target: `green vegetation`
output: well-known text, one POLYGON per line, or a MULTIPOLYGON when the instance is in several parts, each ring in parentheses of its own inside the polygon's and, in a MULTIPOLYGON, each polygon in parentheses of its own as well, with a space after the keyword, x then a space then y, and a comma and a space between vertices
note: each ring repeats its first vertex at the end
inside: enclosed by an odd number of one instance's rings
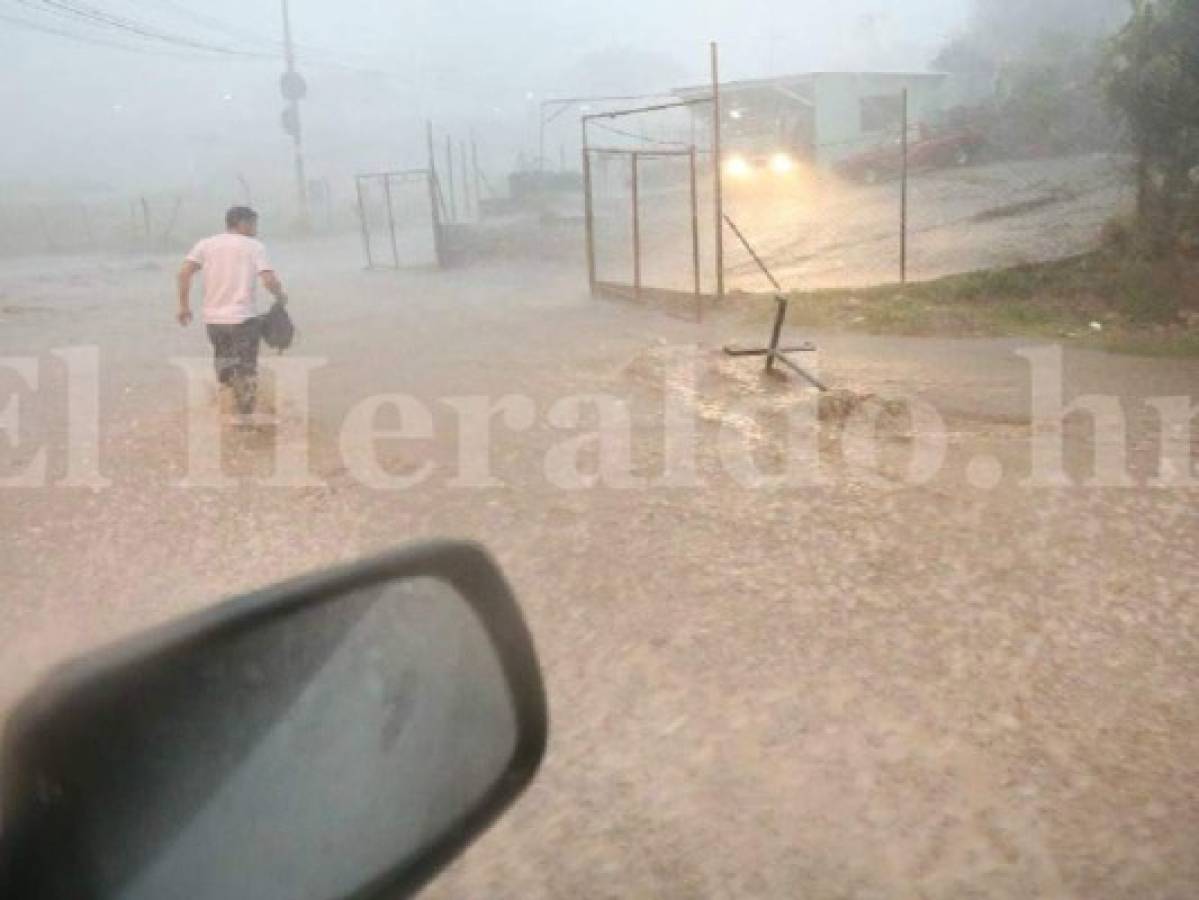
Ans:
POLYGON ((969 273, 921 283, 793 293, 790 320, 799 325, 840 328, 882 334, 980 336, 1029 336, 1052 337, 1112 351, 1154 355, 1199 356, 1199 266, 1176 260, 1157 263, 1134 259, 1113 251, 1103 251, 1054 262, 969 273))
POLYGON ((1138 159, 1138 206, 1136 227, 1143 250, 1157 257, 1199 249, 1199 4, 1193 0, 1131 0, 1132 17, 1111 43, 1105 61, 1104 78, 1109 99, 1125 121, 1138 159))

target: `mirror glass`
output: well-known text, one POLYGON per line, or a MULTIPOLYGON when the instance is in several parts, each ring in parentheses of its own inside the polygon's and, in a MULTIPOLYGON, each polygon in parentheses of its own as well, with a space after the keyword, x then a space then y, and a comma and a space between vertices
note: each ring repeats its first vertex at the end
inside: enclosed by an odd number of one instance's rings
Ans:
POLYGON ((88 743, 86 789, 64 800, 63 813, 70 811, 68 876, 91 886, 89 895, 149 900, 179 896, 217 900, 330 900, 345 897, 418 854, 474 809, 506 772, 516 748, 519 724, 500 661, 472 606, 439 578, 415 578, 378 585, 298 610, 147 666, 132 710, 82 736, 88 743))

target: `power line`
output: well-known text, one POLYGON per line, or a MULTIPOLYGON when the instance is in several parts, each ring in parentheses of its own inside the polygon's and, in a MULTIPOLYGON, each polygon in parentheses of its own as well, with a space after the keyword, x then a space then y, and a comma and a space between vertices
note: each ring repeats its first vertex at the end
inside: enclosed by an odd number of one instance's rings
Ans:
POLYGON ((150 5, 157 6, 210 30, 243 42, 266 43, 273 45, 281 45, 280 41, 251 31, 242 29, 231 24, 188 8, 171 0, 132 0, 138 5, 150 5))
MULTIPOLYGON (((255 31, 238 27, 220 18, 200 13, 172 0, 129 0, 140 6, 155 6, 204 28, 243 43, 258 45, 267 44, 282 49, 282 41, 255 31)), ((294 41, 295 46, 306 58, 309 53, 321 55, 337 52, 332 50, 294 41)))
MULTIPOLYGON (((249 58, 273 58, 273 54, 266 54, 223 46, 196 40, 170 32, 161 30, 138 20, 114 15, 96 7, 81 3, 66 2, 62 0, 40 0, 40 6, 67 18, 71 18, 91 24, 128 32, 152 40, 188 49, 249 58)), ((33 0, 18 0, 23 6, 33 7, 33 0)))
MULTIPOLYGON (((101 31, 114 29, 128 32, 147 42, 157 41, 205 53, 215 53, 249 59, 276 59, 278 54, 251 51, 225 45, 217 45, 180 35, 149 24, 144 21, 118 16, 87 4, 62 0, 36 0, 44 11, 66 19, 79 22, 101 31)), ((345 62, 327 56, 331 51, 304 45, 299 45, 305 52, 305 58, 310 64, 327 66, 361 74, 385 77, 394 80, 404 80, 394 73, 345 62), (307 54, 319 53, 325 58, 315 58, 307 54)), ((266 42, 280 46, 279 42, 244 32, 217 19, 190 11, 167 0, 155 1, 182 14, 228 34, 244 33, 246 37, 236 39, 256 43, 266 42)), ((47 26, 28 25, 36 30, 68 37, 77 37, 72 33, 56 32, 47 26)), ((35 0, 14 0, 23 6, 33 9, 35 0)), ((116 48, 123 45, 110 44, 116 48)))
POLYGON ((90 45, 122 50, 128 52, 140 53, 179 59, 199 59, 201 56, 151 46, 144 43, 140 45, 124 43, 95 35, 80 33, 58 28, 53 25, 31 21, 6 14, 0 12, 0 21, 35 32, 65 38, 90 45))
MULTIPOLYGON (((172 55, 165 47, 175 47, 194 52, 172 54, 179 59, 201 59, 214 54, 249 61, 276 60, 279 54, 257 52, 193 39, 149 24, 143 21, 119 16, 87 4, 62 0, 13 0, 27 10, 39 10, 93 29, 92 33, 84 34, 59 28, 52 24, 9 17, 5 20, 29 30, 90 44, 135 52, 172 55), (123 32, 132 43, 121 43, 104 36, 104 33, 123 32), (156 49, 155 44, 165 45, 156 49)), ((310 65, 334 68, 357 74, 382 78, 410 89, 418 89, 409 79, 394 72, 350 63, 326 56, 322 58, 305 55, 306 62, 310 65)), ((196 18, 209 20, 210 27, 225 26, 219 20, 196 13, 196 18)), ((331 52, 308 46, 307 53, 325 54, 331 52)), ((182 12, 183 8, 164 0, 156 0, 182 12)), ((254 43, 260 43, 264 40, 255 36, 254 43)))

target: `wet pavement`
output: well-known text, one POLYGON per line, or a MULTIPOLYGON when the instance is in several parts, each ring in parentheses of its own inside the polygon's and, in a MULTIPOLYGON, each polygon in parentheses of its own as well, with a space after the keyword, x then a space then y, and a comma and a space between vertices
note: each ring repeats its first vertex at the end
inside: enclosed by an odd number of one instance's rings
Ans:
MULTIPOLYGON (((37 393, 22 391, 21 444, 0 446, 0 475, 13 473, 44 447, 51 480, 63 475, 66 414, 58 347, 100 346, 103 488, 4 488, 0 510, 6 636, 0 651, 0 701, 6 706, 56 659, 268 581, 431 535, 479 538, 494 551, 511 577, 542 653, 554 720, 543 774, 520 804, 429 891, 431 897, 1191 898, 1199 878, 1199 714, 1194 700, 1199 672, 1199 491, 1146 486, 1160 452, 1150 398, 1199 397, 1199 364, 1065 351, 1065 395, 1110 394, 1128 414, 1130 488, 1029 487, 1029 367, 1020 341, 907 339, 817 333, 821 377, 858 395, 916 395, 941 413, 947 436, 946 464, 918 485, 902 476, 923 434, 912 422, 884 423, 876 459, 846 458, 837 421, 820 423, 821 478, 799 485, 745 487, 731 458, 775 474, 787 460, 782 418, 812 399, 798 384, 762 377, 752 362, 723 359, 720 344, 764 338, 732 314, 697 325, 633 304, 590 300, 574 266, 489 263, 447 274, 363 272, 353 242, 276 248, 301 335, 294 354, 328 361, 313 373, 309 423, 285 400, 275 433, 228 436, 227 471, 244 476, 236 489, 179 488, 186 461, 184 377, 168 358, 206 354, 202 332, 173 325, 172 260, 51 259, 0 269, 0 357, 37 357, 42 375, 37 393), (551 411, 564 397, 603 393, 621 401, 632 423, 628 474, 648 482, 559 487, 554 449, 596 425, 564 426, 551 411), (423 485, 392 492, 365 487, 347 469, 343 426, 348 411, 368 395, 412 393, 433 410, 434 438, 377 444, 379 461, 396 476, 436 466, 423 485), (458 487, 459 419, 445 398, 528 396, 536 413, 530 428, 495 426, 490 454, 497 487, 458 487), (664 403, 680 396, 694 414, 697 486, 665 487, 664 403), (285 488, 264 485, 277 444, 308 437, 315 485, 285 488), (676 364, 680 354, 694 361, 694 394, 676 364)), ((1085 419, 1066 425, 1066 466, 1081 480, 1096 449, 1085 419)), ((217 415, 206 395, 197 414, 217 415)), ((18 386, 4 371, 0 392, 18 386)))

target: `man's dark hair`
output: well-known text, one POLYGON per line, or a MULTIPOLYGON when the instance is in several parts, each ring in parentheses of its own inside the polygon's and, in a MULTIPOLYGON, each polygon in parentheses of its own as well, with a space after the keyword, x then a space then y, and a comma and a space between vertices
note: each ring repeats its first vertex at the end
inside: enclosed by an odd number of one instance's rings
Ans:
POLYGON ((228 210, 225 217, 226 227, 231 230, 244 222, 254 221, 258 219, 258 215, 253 209, 243 206, 234 206, 228 210))

